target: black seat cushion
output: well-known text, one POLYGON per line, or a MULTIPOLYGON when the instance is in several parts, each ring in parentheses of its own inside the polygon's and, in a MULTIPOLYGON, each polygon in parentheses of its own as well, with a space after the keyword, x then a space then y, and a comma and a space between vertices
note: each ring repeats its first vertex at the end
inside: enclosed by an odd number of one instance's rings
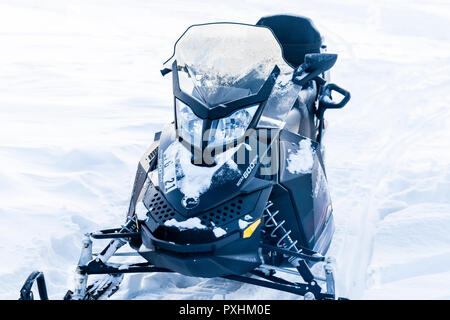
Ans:
POLYGON ((278 39, 282 47, 285 60, 292 65, 296 67, 304 62, 304 56, 309 53, 320 53, 320 49, 322 42, 321 35, 313 25, 311 20, 305 17, 290 15, 274 15, 261 18, 256 25, 266 26, 270 28, 278 39))

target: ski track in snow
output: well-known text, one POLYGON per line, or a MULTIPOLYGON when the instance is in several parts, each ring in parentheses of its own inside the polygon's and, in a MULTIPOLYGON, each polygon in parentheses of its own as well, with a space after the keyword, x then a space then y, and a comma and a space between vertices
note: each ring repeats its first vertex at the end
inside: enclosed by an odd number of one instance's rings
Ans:
MULTIPOLYGON (((352 100, 344 109, 327 111, 329 126, 325 137, 327 170, 337 229, 330 252, 338 260, 337 289, 339 295, 355 299, 440 299, 450 298, 450 132, 450 99, 446 91, 450 85, 450 30, 449 4, 443 1, 348 1, 344 3, 330 1, 298 2, 246 1, 232 2, 214 3, 214 10, 203 2, 87 1, 47 1, 38 3, 24 0, 0 2, 0 40, 3 45, 0 54, 0 186, 0 299, 16 299, 24 279, 34 269, 44 270, 51 298, 61 298, 73 285, 73 272, 78 258, 82 234, 100 228, 116 227, 124 219, 137 163, 156 132, 173 119, 171 77, 162 78, 159 73, 160 66, 172 53, 174 41, 190 24, 225 20, 255 23, 261 16, 283 12, 310 16, 325 38, 329 52, 338 52, 339 58, 331 74, 332 80, 352 93, 352 100)), ((199 279, 173 274, 128 275, 113 299, 299 299, 293 295, 219 279, 199 279)))

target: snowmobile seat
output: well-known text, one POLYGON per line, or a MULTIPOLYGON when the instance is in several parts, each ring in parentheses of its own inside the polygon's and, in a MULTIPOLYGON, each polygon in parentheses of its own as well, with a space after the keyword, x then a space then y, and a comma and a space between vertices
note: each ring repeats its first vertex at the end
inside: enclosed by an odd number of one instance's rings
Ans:
POLYGON ((303 63, 305 55, 309 53, 320 53, 320 49, 322 44, 322 39, 320 34, 313 24, 311 20, 305 17, 290 15, 273 15, 271 16, 263 17, 255 24, 258 25, 269 27, 273 32, 282 46, 283 53, 285 60, 293 66, 296 67, 303 63))

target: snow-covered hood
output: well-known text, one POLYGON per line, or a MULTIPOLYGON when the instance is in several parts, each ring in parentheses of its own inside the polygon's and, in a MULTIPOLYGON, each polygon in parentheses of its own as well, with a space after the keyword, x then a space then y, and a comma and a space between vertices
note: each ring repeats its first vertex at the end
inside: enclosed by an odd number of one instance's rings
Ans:
POLYGON ((210 167, 200 166, 192 164, 191 159, 191 153, 182 143, 175 139, 163 150, 159 150, 159 157, 158 172, 160 188, 171 203, 182 212, 188 213, 187 216, 197 213, 200 209, 204 209, 208 208, 208 204, 214 197, 214 203, 222 202, 221 196, 225 197, 239 191, 233 182, 239 179, 242 173, 239 167, 233 159, 233 156, 242 145, 231 148, 215 156, 215 165, 210 167), (225 188, 228 192, 224 193, 225 188))

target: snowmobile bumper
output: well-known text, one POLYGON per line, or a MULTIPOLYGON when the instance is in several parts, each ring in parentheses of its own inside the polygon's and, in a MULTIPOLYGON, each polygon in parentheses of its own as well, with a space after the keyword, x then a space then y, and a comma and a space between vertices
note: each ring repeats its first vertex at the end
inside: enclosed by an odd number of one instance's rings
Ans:
MULTIPOLYGON (((87 234, 83 240, 80 258, 75 274, 77 282, 74 291, 69 290, 64 297, 65 300, 95 300, 107 298, 117 291, 125 273, 135 273, 175 272, 187 275, 203 277, 214 277, 219 276, 230 280, 297 294, 309 299, 335 299, 334 281, 332 261, 307 249, 297 253, 284 249, 265 244, 259 243, 259 250, 254 250, 253 246, 260 241, 259 237, 241 238, 241 234, 237 232, 207 244, 179 245, 154 238, 142 223, 141 231, 137 231, 137 221, 130 220, 121 228, 103 230, 97 233, 87 234), (293 271, 261 263, 260 254, 263 255, 261 250, 271 250, 287 256, 301 259, 296 270, 306 283, 291 282, 275 276, 276 271, 297 274, 293 271), (137 235, 145 232, 148 240, 137 253, 145 258, 148 262, 123 265, 108 262, 109 258, 116 255, 128 256, 136 253, 116 253, 128 240, 129 244, 137 239, 137 235), (307 265, 306 261, 325 262, 324 268, 326 277, 322 279, 313 275, 307 265), (110 243, 99 253, 92 253, 92 239, 111 239, 110 243), (87 284, 88 275, 106 275, 88 286, 87 284), (316 280, 325 281, 327 286, 325 293, 316 280), (250 273, 251 277, 238 274, 250 273)), ((21 300, 30 300, 34 298, 31 289, 35 282, 41 299, 48 299, 47 290, 42 272, 33 272, 28 278, 21 290, 21 300)))
POLYGON ((266 203, 272 187, 262 189, 246 194, 242 194, 214 207, 205 209, 189 219, 196 219, 201 222, 202 228, 193 227, 189 228, 174 226, 169 222, 181 223, 189 218, 182 215, 154 185, 150 184, 143 199, 148 211, 146 220, 141 220, 139 230, 141 234, 142 245, 137 248, 140 255, 154 266, 167 269, 185 275, 199 277, 218 277, 228 275, 242 275, 258 267, 262 262, 259 251, 261 239, 261 229, 263 225, 263 214, 266 203))
POLYGON ((258 267, 262 262, 258 251, 260 239, 259 234, 259 230, 255 232, 254 237, 243 238, 240 232, 236 232, 212 242, 186 245, 177 244, 155 238, 146 226, 142 225, 142 233, 143 245, 139 251, 139 254, 153 265, 160 268, 165 268, 178 273, 190 276, 203 277, 216 277, 228 275, 239 275, 244 274, 258 267))

